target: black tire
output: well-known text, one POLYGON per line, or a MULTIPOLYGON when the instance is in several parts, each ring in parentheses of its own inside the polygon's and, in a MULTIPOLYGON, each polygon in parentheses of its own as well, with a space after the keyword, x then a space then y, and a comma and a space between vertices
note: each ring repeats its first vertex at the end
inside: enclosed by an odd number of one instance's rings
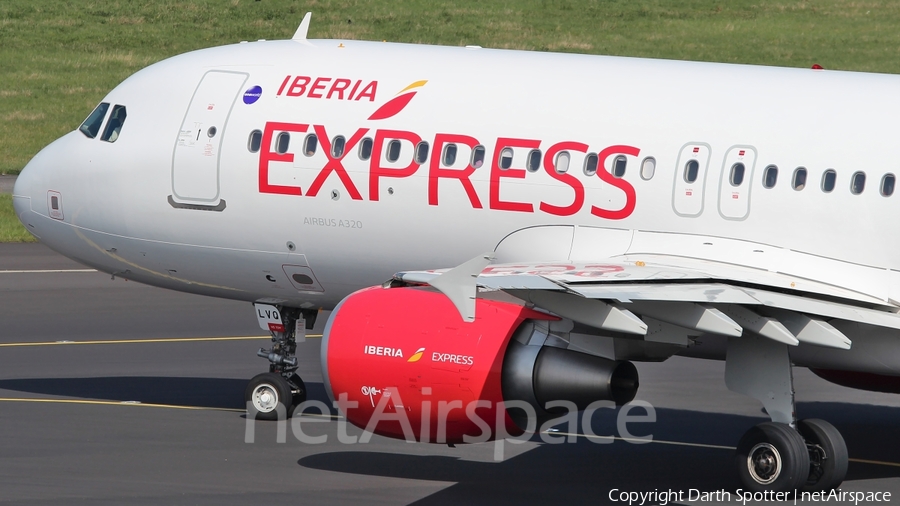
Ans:
POLYGON ((290 383, 277 373, 264 373, 256 376, 250 380, 245 391, 245 400, 247 407, 247 416, 252 419, 263 420, 274 420, 285 419, 289 416, 292 402, 292 393, 290 383))
POLYGON ((294 373, 289 380, 289 384, 291 385, 293 393, 292 398, 292 409, 307 400, 307 391, 304 383, 300 376, 294 373))
POLYGON ((849 456, 845 441, 839 431, 832 425, 824 420, 816 419, 807 419, 797 422, 797 429, 807 443, 814 446, 810 451, 810 472, 806 482, 800 490, 811 492, 822 491, 829 491, 840 486, 847 474, 849 456))
POLYGON ((806 481, 809 475, 809 455, 802 437, 798 432, 786 424, 766 422, 750 429, 742 438, 737 448, 736 457, 737 470, 745 489, 754 492, 791 492, 800 488, 806 481))

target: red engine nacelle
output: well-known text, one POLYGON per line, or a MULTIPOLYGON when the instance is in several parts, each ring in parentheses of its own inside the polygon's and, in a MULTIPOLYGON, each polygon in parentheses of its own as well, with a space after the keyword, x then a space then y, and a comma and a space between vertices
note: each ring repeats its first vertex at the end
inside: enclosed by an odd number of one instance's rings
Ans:
MULTIPOLYGON (((346 399, 350 403, 340 407, 351 423, 389 437, 408 438, 410 433, 420 442, 462 442, 464 434, 472 437, 483 436, 485 431, 495 432, 498 403, 502 402, 501 373, 504 350, 515 329, 527 318, 546 319, 551 317, 517 305, 479 299, 476 306, 476 320, 471 323, 464 322, 453 304, 442 294, 421 288, 391 288, 372 287, 352 294, 339 304, 332 313, 323 337, 322 361, 326 384, 335 400, 346 399)), ((521 433, 509 417, 501 412, 501 419, 511 435, 521 433)))
POLYGON ((631 363, 613 361, 556 348, 549 353, 540 352, 548 347, 526 346, 540 323, 556 318, 512 303, 477 299, 475 321, 467 324, 446 296, 427 288, 393 288, 371 287, 348 296, 334 309, 323 334, 322 365, 326 388, 351 423, 381 435, 425 442, 452 443, 479 441, 523 433, 501 404, 505 399, 542 405, 548 396, 575 391, 572 398, 630 400, 637 388, 636 371, 631 363), (563 372, 572 363, 574 382, 563 372), (519 342, 515 348, 509 344, 515 333, 519 342))

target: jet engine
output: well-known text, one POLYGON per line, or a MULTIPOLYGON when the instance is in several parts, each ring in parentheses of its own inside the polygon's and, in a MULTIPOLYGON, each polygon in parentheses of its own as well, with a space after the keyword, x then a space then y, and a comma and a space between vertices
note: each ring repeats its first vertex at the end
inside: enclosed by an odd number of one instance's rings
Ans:
POLYGON ((351 423, 380 435, 424 442, 451 443, 482 441, 523 433, 529 415, 541 419, 553 415, 559 408, 544 410, 549 401, 567 401, 582 410, 594 401, 611 401, 621 405, 633 399, 638 386, 637 371, 632 364, 567 350, 550 336, 550 327, 557 318, 511 302, 477 299, 475 322, 465 322, 448 298, 428 287, 369 288, 356 292, 343 300, 332 313, 324 331, 321 356, 325 388, 351 423))

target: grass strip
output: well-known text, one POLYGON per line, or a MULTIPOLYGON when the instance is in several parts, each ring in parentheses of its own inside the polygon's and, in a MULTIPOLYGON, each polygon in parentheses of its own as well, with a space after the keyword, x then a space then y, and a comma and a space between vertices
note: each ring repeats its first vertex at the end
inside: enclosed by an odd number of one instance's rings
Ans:
POLYGON ((829 69, 900 73, 900 2, 728 0, 444 0, 318 0, 310 3, 293 0, 118 0, 73 2, 68 0, 3 0, 0 4, 0 168, 0 173, 18 173, 40 148, 77 126, 109 90, 135 71, 164 58, 195 49, 248 40, 290 38, 306 10, 313 11, 310 38, 339 38, 554 51, 806 67, 818 63, 829 69))

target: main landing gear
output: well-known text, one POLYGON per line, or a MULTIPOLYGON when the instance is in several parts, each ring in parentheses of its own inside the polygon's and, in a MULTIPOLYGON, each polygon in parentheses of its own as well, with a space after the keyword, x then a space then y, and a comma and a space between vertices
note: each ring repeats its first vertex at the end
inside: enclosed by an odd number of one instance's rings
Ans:
POLYGON ((731 390, 751 396, 762 402, 772 421, 760 424, 746 432, 738 444, 735 460, 739 476, 746 490, 756 492, 828 491, 840 485, 846 475, 848 464, 848 454, 845 442, 836 428, 826 421, 816 419, 796 420, 795 415, 793 381, 787 345, 761 337, 729 338, 726 365, 726 384, 731 390))
POLYGON ((283 307, 278 309, 283 330, 270 330, 272 337, 272 349, 261 348, 256 355, 270 360, 269 372, 260 374, 251 379, 245 390, 245 400, 248 411, 247 416, 258 420, 284 420, 290 416, 293 408, 306 400, 307 394, 306 388, 300 376, 295 372, 298 368, 296 353, 298 332, 305 338, 305 331, 313 328, 318 311, 283 307))

